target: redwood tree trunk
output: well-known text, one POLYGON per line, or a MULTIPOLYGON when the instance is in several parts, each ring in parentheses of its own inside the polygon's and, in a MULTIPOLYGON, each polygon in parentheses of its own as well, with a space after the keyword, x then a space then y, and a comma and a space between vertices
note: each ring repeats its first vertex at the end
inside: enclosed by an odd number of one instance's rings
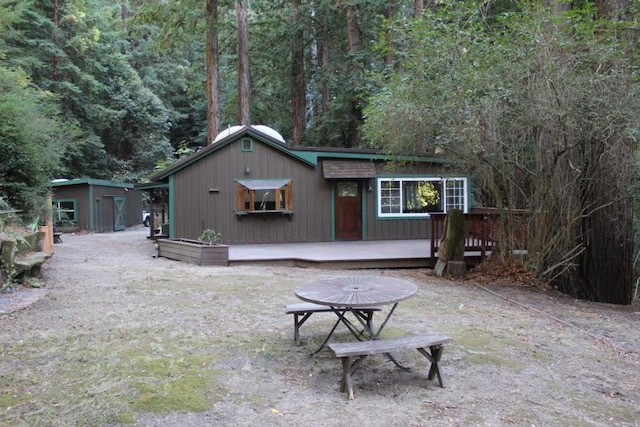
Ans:
POLYGON ((249 66, 249 52, 248 29, 248 20, 247 16, 248 10, 248 0, 237 0, 236 4, 237 24, 237 38, 238 44, 237 48, 238 64, 238 123, 241 125, 250 125, 250 89, 249 66))
POLYGON ((348 126, 347 132, 344 143, 346 147, 355 147, 359 145, 360 137, 360 128, 362 120, 362 113, 360 104, 357 98, 357 87, 360 76, 360 70, 356 59, 356 55, 359 50, 360 43, 359 12, 357 5, 347 5, 347 19, 348 52, 351 57, 351 74, 353 78, 353 84, 351 90, 353 97, 351 103, 351 115, 348 126))
POLYGON ((218 34, 217 27, 218 21, 217 0, 207 0, 206 7, 207 36, 206 43, 207 92, 207 129, 208 135, 207 140, 210 145, 219 132, 220 128, 219 97, 218 42, 218 34))
MULTIPOLYGON (((58 57, 54 53, 52 60, 52 80, 57 82, 58 78, 58 57)), ((54 0, 53 21, 56 31, 59 25, 59 20, 58 13, 59 5, 58 0, 54 0)), ((53 37, 55 42, 56 37, 56 33, 54 30, 54 35, 53 37)))
POLYGON ((348 51, 351 56, 359 51, 360 41, 359 18, 359 14, 358 9, 356 5, 348 5, 347 8, 347 19, 348 51))
POLYGON ((305 127, 305 119, 306 101, 304 59, 304 43, 303 38, 304 34, 300 22, 300 12, 301 0, 293 0, 294 13, 292 25, 296 26, 292 56, 293 62, 292 66, 293 96, 293 145, 297 146, 301 145, 305 127))
MULTIPOLYGON (((390 49, 385 53, 384 58, 384 62, 387 66, 392 64, 394 59, 394 57, 392 54, 390 49)), ((393 11, 390 6, 384 10, 384 14, 385 18, 389 23, 393 17, 393 11)), ((387 36, 389 35, 388 26, 384 30, 386 34, 387 32, 387 36)))
POLYGON ((596 0, 595 2, 598 12, 598 17, 604 19, 611 19, 617 21, 622 19, 621 13, 627 8, 630 4, 629 0, 596 0))
POLYGON ((329 109, 329 102, 330 94, 328 80, 327 75, 328 77, 330 63, 329 54, 329 32, 326 13, 323 13, 322 21, 321 36, 322 41, 321 46, 321 69, 322 73, 321 94, 321 114, 326 113, 329 109))
POLYGON ((425 8, 424 4, 424 0, 415 0, 414 5, 415 5, 414 9, 414 17, 418 19, 421 19, 424 15, 424 8, 425 8))

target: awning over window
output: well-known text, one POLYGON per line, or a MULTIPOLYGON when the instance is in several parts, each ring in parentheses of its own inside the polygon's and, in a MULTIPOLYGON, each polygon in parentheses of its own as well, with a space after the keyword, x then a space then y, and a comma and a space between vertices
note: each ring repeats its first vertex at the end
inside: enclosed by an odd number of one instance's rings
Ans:
POLYGON ((291 180, 289 179, 252 179, 250 180, 237 180, 238 183, 251 190, 270 190, 279 189, 286 186, 291 180))
POLYGON ((376 175, 375 164, 370 161, 330 160, 325 160, 323 163, 323 170, 324 178, 328 179, 345 178, 374 178, 376 175))

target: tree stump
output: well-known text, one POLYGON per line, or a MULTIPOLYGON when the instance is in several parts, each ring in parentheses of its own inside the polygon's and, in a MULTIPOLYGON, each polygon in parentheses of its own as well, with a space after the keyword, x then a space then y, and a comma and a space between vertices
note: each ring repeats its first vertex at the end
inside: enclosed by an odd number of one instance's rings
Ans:
POLYGON ((440 277, 446 273, 457 276, 463 275, 466 267, 461 269, 461 265, 464 267, 464 258, 466 231, 466 226, 463 212, 457 209, 453 209, 447 213, 445 220, 443 234, 438 253, 438 260, 435 267, 436 276, 440 277))

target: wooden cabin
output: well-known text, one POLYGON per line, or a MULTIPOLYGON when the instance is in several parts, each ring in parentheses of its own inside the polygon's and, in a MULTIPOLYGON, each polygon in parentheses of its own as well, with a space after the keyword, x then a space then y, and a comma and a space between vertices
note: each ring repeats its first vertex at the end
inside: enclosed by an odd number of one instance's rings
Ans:
POLYGON ((471 203, 469 178, 463 175, 450 175, 442 160, 431 158, 402 158, 392 157, 375 150, 298 147, 289 146, 276 131, 265 126, 237 126, 222 132, 213 143, 150 177, 150 182, 136 185, 136 189, 150 192, 152 197, 166 200, 168 215, 168 237, 195 239, 206 229, 213 229, 221 233, 225 244, 262 243, 324 242, 342 240, 375 240, 428 238, 430 233, 430 213, 443 213, 455 207, 469 212, 471 203))
POLYGON ((63 180, 56 180, 52 182, 54 224, 59 231, 90 231, 98 233, 120 231, 126 228, 142 224, 142 212, 143 206, 142 193, 133 190, 135 186, 132 184, 85 178, 83 179, 63 180))

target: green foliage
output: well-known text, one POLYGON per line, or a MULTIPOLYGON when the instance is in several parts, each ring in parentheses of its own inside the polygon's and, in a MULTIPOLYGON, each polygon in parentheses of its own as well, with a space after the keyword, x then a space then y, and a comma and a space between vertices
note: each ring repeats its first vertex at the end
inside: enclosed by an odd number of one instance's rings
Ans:
POLYGON ((49 93, 39 90, 31 85, 27 76, 20 70, 10 70, 0 66, 0 115, 3 119, 0 123, 0 158, 11 160, 0 162, 0 196, 17 209, 21 211, 26 221, 45 214, 42 209, 49 187, 49 182, 53 176, 61 170, 61 157, 64 147, 58 138, 63 132, 63 127, 57 116, 55 108, 55 98, 49 93))
POLYGON ((207 229, 202 232, 202 234, 198 237, 198 241, 202 242, 208 245, 215 245, 221 242, 222 238, 222 234, 212 229, 207 229))
MULTIPOLYGON (((537 6, 503 13, 487 20, 474 1, 442 9, 422 21, 397 21, 387 42, 397 53, 396 71, 378 75, 379 93, 372 98, 364 131, 370 144, 397 153, 444 155, 469 172, 483 190, 476 201, 489 206, 532 209, 532 232, 529 242, 529 261, 541 280, 556 282, 565 291, 583 297, 612 302, 628 302, 630 255, 627 244, 630 234, 630 188, 633 181, 633 141, 639 132, 637 118, 640 114, 639 88, 633 65, 638 53, 636 40, 625 32, 626 24, 594 20, 594 10, 589 5, 566 13, 537 6), (614 239, 626 248, 613 250, 614 239), (611 277, 618 275, 615 280, 604 279, 604 270, 611 277), (585 275, 588 269, 598 264, 599 268, 585 275), (603 265, 617 265, 612 270, 603 265)), ((511 254, 510 240, 505 240, 504 254, 511 254)))

